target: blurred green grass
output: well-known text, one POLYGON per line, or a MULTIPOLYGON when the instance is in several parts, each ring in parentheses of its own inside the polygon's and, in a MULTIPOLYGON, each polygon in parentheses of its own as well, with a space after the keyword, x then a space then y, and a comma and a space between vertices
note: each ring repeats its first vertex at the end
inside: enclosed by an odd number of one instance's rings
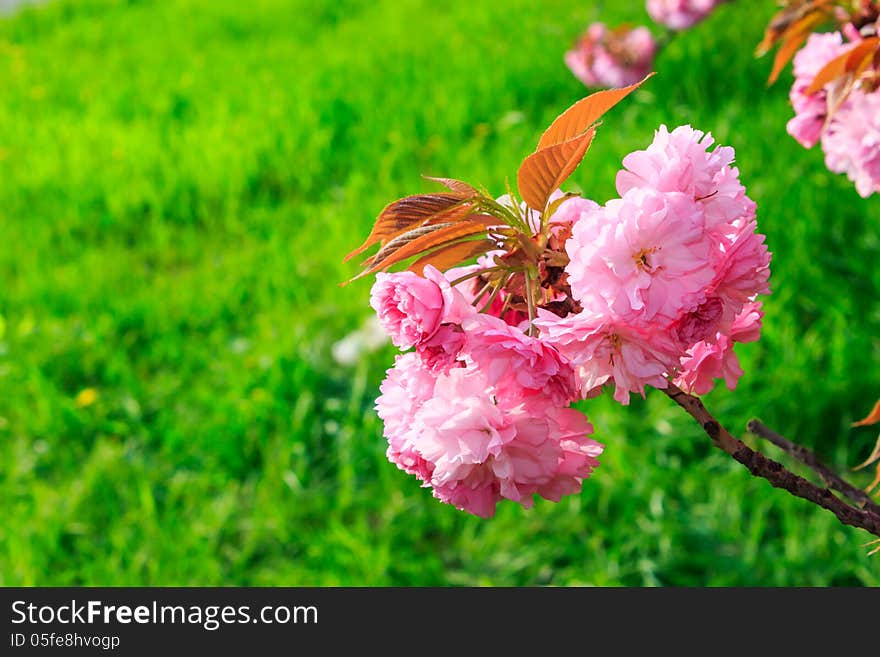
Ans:
MULTIPOLYGON (((552 117, 587 92, 562 65, 562 52, 590 20, 648 22, 640 3, 542 2, 313 1, 59 0, 0 22, 0 504, 0 585, 675 585, 816 586, 880 584, 880 560, 866 556, 867 533, 840 525, 831 515, 759 481, 714 448, 685 415, 658 393, 622 409, 606 397, 583 404, 607 448, 600 467, 579 496, 525 510, 507 502, 493 520, 476 519, 439 503, 384 458, 384 441, 372 404, 393 350, 366 355, 353 369, 334 364, 329 349, 368 316, 368 281, 337 287, 356 270, 340 258, 362 240, 380 207, 399 196, 432 188, 420 175, 453 175, 501 192, 552 117)), ((786 135, 788 76, 766 91, 767 59, 755 61, 750 53, 774 7, 767 0, 739 0, 674 41, 657 60, 658 77, 608 115, 590 154, 571 182, 600 202, 612 196, 614 175, 624 154, 646 145, 659 123, 695 125, 732 147, 775 259, 762 342, 739 347, 746 372, 735 394, 718 388, 705 403, 735 433, 754 415, 843 468, 861 460, 873 444, 873 432, 848 428, 879 397, 878 199, 861 200, 846 179, 825 171, 820 151, 805 151, 786 135)))

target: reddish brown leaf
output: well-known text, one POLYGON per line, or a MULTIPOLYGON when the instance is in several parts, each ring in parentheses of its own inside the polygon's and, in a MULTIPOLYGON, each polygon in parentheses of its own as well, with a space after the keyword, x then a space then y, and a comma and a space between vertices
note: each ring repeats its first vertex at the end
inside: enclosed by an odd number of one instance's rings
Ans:
POLYGON ((784 68, 805 41, 813 29, 826 20, 825 13, 815 12, 805 16, 794 24, 787 30, 782 44, 776 54, 771 72, 768 81, 768 85, 772 85, 778 78, 784 68))
POLYGON ((536 151, 571 140, 574 137, 583 133, 590 127, 603 115, 655 74, 652 72, 639 82, 623 88, 603 90, 595 93, 577 102, 560 115, 553 122, 542 135, 538 143, 536 151))
POLYGON ((880 38, 876 37, 866 38, 857 44, 850 52, 846 67, 846 71, 858 75, 864 68, 863 62, 870 61, 880 46, 880 38))
POLYGON ((480 192, 476 188, 465 182, 456 179, 440 177, 422 176, 426 179, 443 185, 452 191, 467 197, 475 197, 480 196, 480 192))
POLYGON ((874 406, 871 412, 863 419, 852 424, 853 428, 854 427, 871 425, 880 422, 880 400, 874 406))
POLYGON ((382 246, 377 253, 365 260, 361 265, 363 268, 367 269, 382 261, 407 244, 417 239, 452 225, 451 223, 442 223, 417 227, 397 236, 382 246))
POLYGON ((394 202, 385 207, 379 215, 370 234, 362 245, 344 257, 345 262, 361 253, 371 246, 380 242, 384 243, 411 228, 423 225, 447 211, 453 211, 451 216, 446 221, 461 219, 472 210, 464 204, 466 197, 458 193, 440 193, 409 196, 394 202))
POLYGON ((517 176, 518 187, 520 195, 531 208, 542 212, 549 197, 579 165, 591 143, 595 133, 595 126, 583 134, 572 139, 537 151, 525 159, 519 169, 517 176))
POLYGON ((877 36, 864 40, 846 52, 832 59, 819 71, 805 91, 808 95, 815 93, 832 81, 847 74, 851 74, 855 77, 861 72, 871 59, 880 42, 877 36))
POLYGON ((796 28, 797 23, 812 14, 817 13, 824 19, 828 17, 832 0, 796 0, 788 2, 786 6, 772 17, 765 31, 764 37, 757 47, 755 55, 759 57, 767 53, 775 44, 784 39, 791 30, 796 28))
POLYGON ((367 269, 353 279, 379 271, 436 247, 442 246, 465 237, 485 232, 487 227, 481 223, 466 221, 462 221, 452 224, 444 224, 416 229, 417 234, 412 239, 407 239, 408 233, 397 237, 394 241, 400 240, 400 245, 393 248, 391 242, 383 248, 377 256, 372 259, 367 269))
POLYGON ((829 83, 845 74, 846 63, 850 53, 846 52, 841 55, 830 60, 817 74, 813 79, 809 86, 805 89, 805 93, 812 94, 821 90, 829 83))
POLYGON ((444 271, 485 253, 495 247, 495 243, 488 239, 479 239, 459 242, 438 248, 414 262, 408 269, 422 276, 425 266, 432 265, 440 271, 444 271))

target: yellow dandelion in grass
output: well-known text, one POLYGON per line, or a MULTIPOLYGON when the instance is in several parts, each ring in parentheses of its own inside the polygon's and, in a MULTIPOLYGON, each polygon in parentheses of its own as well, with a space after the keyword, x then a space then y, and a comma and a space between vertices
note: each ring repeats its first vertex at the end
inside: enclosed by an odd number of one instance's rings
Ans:
POLYGON ((92 388, 84 388, 75 396, 75 403, 77 407, 82 408, 90 406, 96 402, 98 398, 98 393, 96 389, 92 388))

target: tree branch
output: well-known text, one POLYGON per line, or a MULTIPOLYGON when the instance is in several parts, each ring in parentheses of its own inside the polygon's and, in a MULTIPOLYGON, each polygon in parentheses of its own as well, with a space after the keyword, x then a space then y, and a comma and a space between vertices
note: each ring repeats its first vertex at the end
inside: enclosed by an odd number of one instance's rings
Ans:
POLYGON ((746 425, 749 432, 774 444, 799 461, 816 472, 826 486, 843 494, 859 506, 880 515, 880 505, 876 504, 866 492, 849 483, 819 460, 815 453, 805 447, 792 442, 768 428, 757 419, 753 419, 746 425))
POLYGON ((684 392, 670 381, 664 392, 698 422, 714 444, 747 468, 755 476, 767 480, 772 486, 786 490, 793 495, 809 501, 833 513, 841 523, 867 530, 875 536, 880 536, 880 515, 869 509, 853 507, 833 494, 829 489, 820 487, 789 471, 781 464, 753 450, 732 435, 707 411, 699 398, 684 392))

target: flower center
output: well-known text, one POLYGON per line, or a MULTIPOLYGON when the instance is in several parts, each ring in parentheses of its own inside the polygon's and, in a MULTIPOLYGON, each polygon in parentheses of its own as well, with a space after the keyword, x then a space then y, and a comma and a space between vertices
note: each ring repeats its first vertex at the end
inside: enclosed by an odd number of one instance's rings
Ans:
POLYGON ((621 339, 619 335, 615 333, 609 335, 609 339, 611 350, 609 357, 611 366, 614 367, 615 363, 615 354, 620 351, 621 343, 621 339))
POLYGON ((659 251, 661 247, 652 247, 650 248, 644 248, 634 254, 634 260, 637 267, 640 271, 652 272, 653 268, 649 256, 659 251))

